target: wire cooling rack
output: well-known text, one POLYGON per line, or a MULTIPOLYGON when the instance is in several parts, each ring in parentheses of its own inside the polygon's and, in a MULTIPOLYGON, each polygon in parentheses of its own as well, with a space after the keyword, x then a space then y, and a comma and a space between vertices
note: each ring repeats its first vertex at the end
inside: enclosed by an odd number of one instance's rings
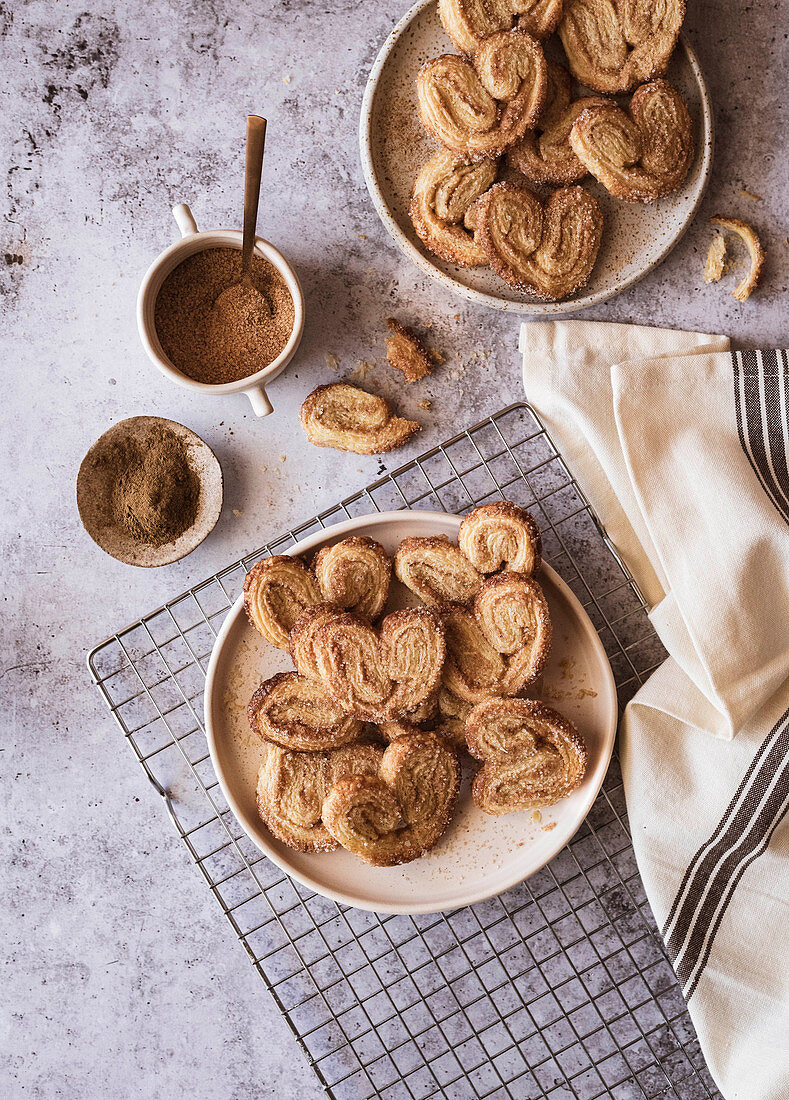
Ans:
POLYGON ((203 728, 202 690, 212 643, 249 567, 263 556, 285 552, 299 540, 344 518, 396 508, 442 509, 454 513, 503 496, 531 509, 542 529, 545 557, 571 587, 595 623, 612 664, 622 705, 664 657, 641 595, 531 407, 521 403, 506 408, 218 573, 98 645, 87 658, 91 674, 151 782, 163 799, 174 826, 329 1094, 338 1100, 464 1098, 615 1100, 662 1097, 690 1100, 720 1097, 706 1067, 676 979, 648 906, 630 842, 619 762, 615 755, 598 799, 572 842, 539 873, 497 898, 453 912, 423 916, 378 915, 335 904, 290 880, 246 838, 223 798, 212 768, 203 728))

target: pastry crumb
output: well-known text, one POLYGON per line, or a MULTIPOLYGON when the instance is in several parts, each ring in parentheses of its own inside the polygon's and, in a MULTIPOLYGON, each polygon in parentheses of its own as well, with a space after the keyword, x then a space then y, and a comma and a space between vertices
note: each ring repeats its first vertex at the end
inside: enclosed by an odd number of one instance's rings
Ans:
POLYGON ((327 353, 325 357, 327 367, 336 373, 339 369, 340 363, 337 355, 333 353, 327 353))
POLYGON ((542 813, 538 810, 534 810, 531 815, 531 819, 533 823, 538 824, 542 821, 542 813))
POLYGON ((541 831, 548 832, 552 830, 556 827, 556 822, 550 822, 542 826, 541 831))
POLYGON ((418 402, 418 407, 424 410, 429 410, 432 405, 432 400, 426 399, 418 402))
POLYGON ((763 197, 744 188, 738 191, 739 194, 754 201, 759 202, 763 201, 763 197))
POLYGON ((762 273, 765 261, 765 252, 758 236, 751 226, 739 219, 717 215, 710 219, 712 224, 721 229, 726 230, 739 236, 747 248, 750 258, 750 270, 746 277, 740 282, 731 294, 738 302, 745 302, 757 286, 762 273))
POLYGON ((243 515, 243 510, 237 509, 234 508, 232 511, 234 516, 239 517, 243 515))
POLYGON ((364 381, 366 377, 374 367, 375 364, 364 361, 359 361, 357 367, 352 371, 350 373, 349 377, 354 380, 360 382, 364 381))
POLYGON ((387 325, 392 335, 386 339, 387 359, 390 365, 402 373, 407 383, 417 381, 429 373, 432 368, 431 356, 424 344, 412 329, 403 325, 394 318, 387 318, 387 325))
POLYGON ((717 234, 709 246, 704 271, 704 282, 708 284, 719 281, 725 272, 726 268, 726 241, 723 234, 717 234))

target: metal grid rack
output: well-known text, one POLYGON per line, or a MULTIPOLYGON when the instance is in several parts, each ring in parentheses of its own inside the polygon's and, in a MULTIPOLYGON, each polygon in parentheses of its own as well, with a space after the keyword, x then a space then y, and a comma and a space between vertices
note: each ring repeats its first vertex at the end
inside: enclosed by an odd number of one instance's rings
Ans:
POLYGON ((87 658, 91 674, 151 782, 163 798, 174 826, 330 1096, 340 1100, 449 1098, 619 1100, 660 1097, 690 1100, 718 1097, 641 885, 630 840, 617 756, 589 816, 570 844, 539 873, 497 898, 453 912, 423 916, 381 916, 332 903, 288 878, 247 839, 225 802, 211 766, 202 724, 202 688, 213 641, 250 565, 264 556, 283 552, 316 530, 357 515, 403 507, 459 512, 502 496, 530 508, 543 530, 545 558, 575 591, 601 634, 624 703, 664 657, 640 595, 567 467, 529 406, 522 403, 504 409, 205 581, 98 645, 87 658))

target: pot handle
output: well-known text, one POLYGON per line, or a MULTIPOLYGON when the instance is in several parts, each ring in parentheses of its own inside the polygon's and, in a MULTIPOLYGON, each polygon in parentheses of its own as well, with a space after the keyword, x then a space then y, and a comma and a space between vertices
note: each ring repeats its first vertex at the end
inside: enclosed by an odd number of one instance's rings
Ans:
POLYGON ((244 391, 248 397, 251 403, 253 411, 257 417, 261 417, 266 416, 273 412, 273 408, 264 387, 260 385, 248 389, 244 391))
POLYGON ((198 231, 196 223, 190 208, 187 204, 183 203, 177 205, 173 208, 172 212, 182 236, 185 237, 197 233, 198 231))

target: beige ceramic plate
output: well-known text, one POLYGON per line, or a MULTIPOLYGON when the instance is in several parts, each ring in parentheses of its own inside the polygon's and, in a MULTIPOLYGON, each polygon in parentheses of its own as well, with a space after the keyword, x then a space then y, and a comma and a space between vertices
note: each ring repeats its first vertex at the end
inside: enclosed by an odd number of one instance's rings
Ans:
MULTIPOLYGON (((666 74, 685 96, 695 128, 698 155, 682 189, 648 206, 616 200, 590 176, 582 183, 597 197, 603 209, 605 228, 599 256, 588 285, 567 301, 544 304, 512 289, 486 268, 463 270, 428 253, 414 232, 408 214, 412 186, 419 169, 438 148, 424 132, 418 120, 414 82, 421 65, 430 58, 454 50, 441 25, 435 0, 419 0, 390 33, 371 70, 363 101, 360 126, 361 158, 367 186, 379 215, 395 241, 421 270, 470 301, 524 314, 556 314, 574 311, 605 301, 635 283, 662 261, 679 240, 697 211, 708 181, 713 153, 713 119, 708 93, 695 53, 682 37, 666 74)), ((555 44, 552 40, 547 50, 550 56, 555 44)))
MULTIPOLYGON (((246 703, 261 680, 292 667, 288 656, 269 645, 248 623, 240 596, 227 616, 214 645, 205 686, 205 723, 212 761, 227 802, 250 839, 283 871, 326 897, 364 909, 392 913, 433 912, 454 909, 500 893, 537 871, 569 841, 584 819, 601 786, 612 753, 617 723, 617 699, 610 666, 597 633, 573 593, 547 565, 540 576, 551 610, 554 632, 553 652, 544 679, 544 696, 578 725, 585 738, 589 756, 588 772, 580 788, 534 821, 530 812, 493 817, 481 813, 470 799, 469 782, 474 769, 467 759, 458 812, 437 847, 421 859, 397 868, 371 868, 343 850, 309 855, 293 851, 272 837, 257 815, 255 800, 256 780, 261 758, 260 743, 248 728, 246 703)), ((460 519, 441 513, 400 511, 348 520, 301 542, 292 551, 310 556, 322 545, 331 544, 351 533, 376 538, 391 555, 405 536, 444 534, 456 540, 460 519)), ((415 602, 397 581, 389 605, 400 606, 415 602)))
POLYGON ((77 504, 81 519, 89 535, 105 552, 124 563, 142 567, 156 567, 174 562, 194 550, 214 528, 220 515, 223 498, 223 480, 221 468, 215 454, 198 435, 181 424, 164 418, 141 416, 123 420, 104 433, 91 447, 80 466, 77 482, 77 504), (157 424, 166 426, 182 438, 188 446, 188 461, 199 477, 201 489, 197 515, 194 524, 175 540, 158 547, 143 543, 133 537, 117 523, 112 511, 112 495, 114 481, 103 458, 117 442, 133 438, 143 443, 150 430, 157 424))

